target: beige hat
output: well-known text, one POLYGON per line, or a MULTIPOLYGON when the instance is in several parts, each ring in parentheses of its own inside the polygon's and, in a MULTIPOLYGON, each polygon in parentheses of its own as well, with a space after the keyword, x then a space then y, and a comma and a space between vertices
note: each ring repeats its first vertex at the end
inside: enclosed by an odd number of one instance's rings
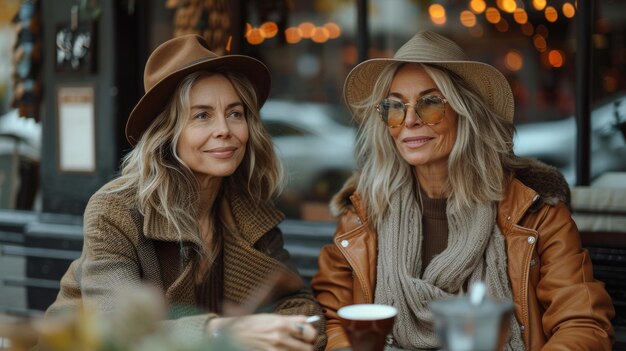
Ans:
MULTIPOLYGON (((432 32, 424 31, 416 34, 396 52, 393 58, 370 59, 359 64, 348 74, 344 86, 344 97, 349 109, 352 110, 352 104, 364 100, 373 91, 373 87, 378 77, 385 67, 395 62, 418 63, 428 63, 446 68, 462 77, 484 100, 493 111, 512 121, 514 114, 514 99, 509 83, 500 71, 488 64, 468 60, 464 52, 457 44, 445 37, 432 32)), ((362 116, 355 116, 359 123, 362 116)))
POLYGON ((170 39, 155 49, 148 59, 144 73, 144 82, 145 94, 137 104, 131 113, 127 122, 125 131, 126 137, 131 145, 135 145, 156 116, 162 112, 181 79, 193 72, 221 68, 241 73, 249 79, 256 92, 260 107, 263 105, 269 94, 271 83, 270 73, 263 63, 251 57, 243 55, 231 55, 219 56, 210 50, 205 39, 199 35, 191 34, 170 39))

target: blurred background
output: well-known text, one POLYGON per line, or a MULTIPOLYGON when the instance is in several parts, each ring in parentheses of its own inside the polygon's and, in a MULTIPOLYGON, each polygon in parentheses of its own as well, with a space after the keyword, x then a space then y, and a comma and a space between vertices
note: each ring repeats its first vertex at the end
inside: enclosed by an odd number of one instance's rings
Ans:
MULTIPOLYGON (((128 150, 122 131, 129 111, 142 93, 142 70, 148 54, 160 43, 179 34, 197 33, 205 36, 217 51, 249 54, 265 62, 272 72, 273 84, 270 100, 262 113, 289 174, 287 186, 277 203, 290 218, 332 221, 325 204, 354 169, 353 146, 355 130, 342 99, 343 80, 351 69, 364 59, 392 56, 394 51, 419 30, 433 30, 450 37, 462 45, 472 59, 486 62, 502 70, 513 88, 516 105, 515 120, 519 130, 515 148, 519 155, 536 157, 561 169, 570 184, 576 184, 576 126, 574 117, 576 98, 576 22, 581 17, 575 0, 248 0, 175 0, 161 1, 103 0, 0 0, 0 207, 80 215, 90 194, 116 173, 119 160, 128 150), (59 88, 93 86, 91 126, 75 127, 60 114, 59 88), (88 143, 87 169, 63 169, 62 157, 87 157, 65 152, 72 142, 88 143), (63 142, 62 133, 71 134, 80 128, 92 128, 85 138, 63 142), (90 41, 80 41, 79 34, 88 34, 90 41)), ((626 90, 626 3, 616 0, 591 1, 591 42, 592 72, 589 87, 592 110, 591 179, 611 170, 625 170, 624 141, 616 126, 626 118, 625 105, 620 103, 626 90)))
MULTIPOLYGON (((518 130, 514 149, 519 155, 537 158, 560 169, 571 186, 586 183, 577 178, 576 166, 583 160, 590 160, 589 175, 591 183, 615 171, 626 171, 626 102, 626 0, 391 0, 0 0, 0 301, 0 311, 29 315, 45 309, 56 295, 58 280, 71 260, 79 256, 82 243, 82 214, 89 197, 103 184, 117 175, 121 158, 131 149, 124 137, 126 118, 143 93, 143 69, 149 53, 163 41, 182 34, 195 33, 205 36, 216 52, 249 54, 267 63, 273 80, 270 98, 260 113, 289 174, 287 185, 276 204, 289 216, 283 227, 289 248, 306 278, 314 274, 319 245, 330 241, 334 225, 326 204, 354 169, 354 126, 342 99, 343 79, 354 66, 366 59, 388 57, 419 30, 433 30, 451 38, 462 46, 471 59, 489 63, 502 71, 513 88, 516 106, 515 119, 518 130), (584 130, 590 141, 590 149, 577 156, 576 105, 588 100, 591 120, 584 130), (578 77, 577 61, 590 72, 589 77, 578 77)), ((620 271, 612 271, 624 309, 623 258, 620 271)))

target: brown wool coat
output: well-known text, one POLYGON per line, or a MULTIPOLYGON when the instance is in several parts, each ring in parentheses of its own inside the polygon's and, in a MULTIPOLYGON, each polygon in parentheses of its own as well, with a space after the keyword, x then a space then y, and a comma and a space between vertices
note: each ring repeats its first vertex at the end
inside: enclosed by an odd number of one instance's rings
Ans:
MULTIPOLYGON (((609 320, 615 315, 612 302, 602 283, 594 279, 590 258, 586 250, 582 249, 578 231, 565 202, 569 201, 569 189, 563 178, 554 168, 534 163, 531 167, 517 171, 516 178, 511 181, 497 209, 497 223, 506 241, 508 271, 513 297, 515 316, 521 327, 526 350, 610 350, 614 339, 614 331, 609 320)), ((323 308, 327 319, 327 351, 350 346, 337 315, 337 310, 343 306, 356 303, 373 303, 376 282, 377 233, 369 221, 359 194, 355 193, 356 179, 351 179, 333 201, 335 212, 341 214, 333 243, 324 247, 319 258, 319 270, 312 282, 316 296, 323 308)))
MULTIPOLYGON (((217 315, 210 313, 197 315, 194 277, 199 255, 200 240, 196 235, 186 234, 180 241, 171 227, 162 216, 155 214, 142 216, 137 209, 133 197, 123 193, 107 193, 110 183, 91 197, 84 215, 84 244, 81 257, 72 263, 61 281, 61 288, 57 298, 46 313, 46 317, 80 306, 86 299, 96 303, 100 310, 109 311, 116 306, 115 294, 119 287, 148 282, 162 291, 170 308, 176 306, 178 311, 196 314, 164 322, 166 327, 180 329, 191 337, 203 335, 207 321, 217 315)), ((323 315, 320 307, 291 264, 288 253, 283 247, 282 235, 277 226, 284 216, 271 206, 247 202, 238 196, 232 194, 226 196, 227 214, 236 229, 224 237, 223 261, 224 266, 223 296, 225 301, 239 306, 246 304, 251 295, 258 295, 256 290, 276 272, 287 272, 287 279, 281 279, 278 287, 272 291, 270 298, 274 312, 286 315, 302 314, 307 315, 323 315)), ((317 346, 324 347, 324 323, 320 323, 321 335, 317 346)))

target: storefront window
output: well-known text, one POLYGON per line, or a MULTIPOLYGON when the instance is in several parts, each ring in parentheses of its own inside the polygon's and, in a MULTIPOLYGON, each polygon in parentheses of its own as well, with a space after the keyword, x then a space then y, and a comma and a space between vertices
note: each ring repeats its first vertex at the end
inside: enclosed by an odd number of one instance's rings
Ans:
POLYGON ((352 173, 355 167, 353 151, 355 131, 343 102, 342 91, 344 78, 357 62, 357 51, 355 43, 356 13, 356 1, 284 1, 250 2, 247 8, 246 38, 242 51, 258 58, 267 64, 272 74, 273 83, 270 98, 260 113, 273 138, 278 153, 282 160, 288 175, 287 186, 277 203, 289 217, 311 220, 332 220, 328 210, 328 203, 332 195, 340 189, 343 183, 352 173))
MULTIPOLYGON (((305 219, 327 219, 327 202, 355 166, 352 158, 354 131, 343 127, 350 119, 342 99, 343 79, 359 61, 356 44, 358 36, 368 35, 368 58, 390 57, 404 43, 419 30, 432 30, 450 37, 462 46, 470 59, 488 63, 498 68, 511 84, 516 104, 515 122, 519 129, 515 141, 515 150, 520 156, 533 157, 559 168, 571 185, 576 184, 576 50, 576 27, 577 9, 574 0, 547 1, 527 0, 508 1, 460 0, 455 1, 371 0, 367 2, 368 33, 357 33, 357 1, 317 1, 250 2, 247 7, 247 32, 244 51, 266 62, 272 72, 274 83, 271 98, 263 112, 263 116, 274 137, 277 148, 289 172, 288 187, 278 203, 289 217, 305 219), (336 38, 331 38, 331 26, 340 30, 336 38)), ((621 111, 615 107, 626 90, 624 35, 625 4, 609 0, 596 2, 593 30, 592 119, 593 129, 601 131, 592 133, 592 179, 605 171, 626 169, 624 140, 612 115, 621 111)))
MULTIPOLYGON (((451 1, 371 0, 369 13, 370 41, 369 58, 388 57, 417 31, 430 30, 446 35, 461 45, 471 60, 481 61, 495 66, 504 74, 511 85, 516 103, 515 122, 518 128, 514 149, 518 155, 536 158, 559 168, 571 185, 576 184, 576 156, 577 134, 575 117, 576 101, 576 21, 579 16, 574 0, 547 1, 529 0, 506 1, 466 0, 451 1)), ((626 93, 626 66, 625 31, 626 3, 607 0, 595 2, 593 25, 592 54, 592 129, 591 179, 595 178, 604 172, 626 170, 625 143, 619 124, 626 133, 626 101, 621 103, 626 93)))

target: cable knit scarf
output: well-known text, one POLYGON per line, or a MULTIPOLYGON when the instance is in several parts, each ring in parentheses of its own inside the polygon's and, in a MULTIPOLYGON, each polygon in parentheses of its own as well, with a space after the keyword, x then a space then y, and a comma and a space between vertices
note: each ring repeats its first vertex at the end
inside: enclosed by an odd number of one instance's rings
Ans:
MULTIPOLYGON (((393 329, 393 337, 400 347, 408 349, 430 349, 439 347, 433 327, 433 317, 427 306, 430 301, 449 297, 463 289, 466 281, 470 287, 473 282, 481 280, 485 282, 491 297, 513 299, 507 273, 506 252, 504 238, 496 224, 496 204, 477 205, 453 214, 449 207, 447 213, 449 230, 448 245, 446 249, 432 260, 421 277, 422 225, 422 214, 413 191, 400 191, 392 196, 390 208, 378 225, 378 255, 377 278, 375 293, 375 302, 394 306, 399 310, 393 329)), ((524 350, 519 325, 512 314, 510 326, 511 335, 505 350, 524 350)))

